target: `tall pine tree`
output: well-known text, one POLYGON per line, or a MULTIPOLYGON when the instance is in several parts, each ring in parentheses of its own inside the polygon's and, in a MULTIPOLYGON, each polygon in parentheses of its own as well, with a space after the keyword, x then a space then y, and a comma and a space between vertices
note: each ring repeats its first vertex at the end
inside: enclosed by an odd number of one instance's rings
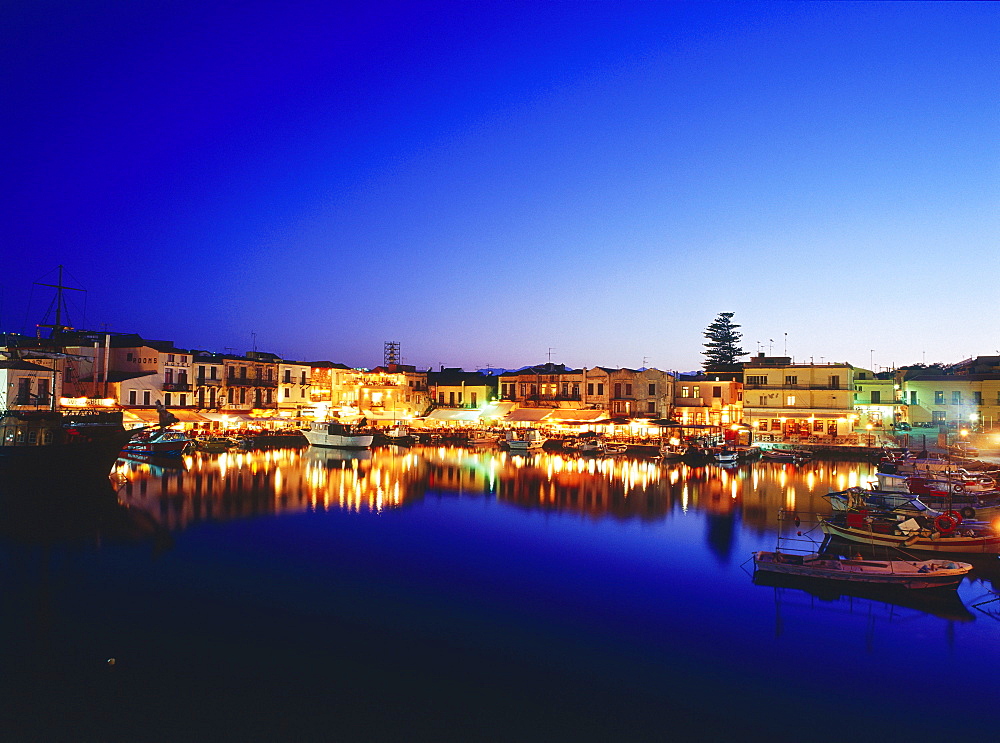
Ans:
POLYGON ((732 370, 739 362, 739 358, 747 354, 739 345, 743 335, 737 330, 742 326, 732 323, 733 312, 725 312, 719 314, 713 322, 709 325, 704 334, 708 342, 704 344, 706 350, 702 353, 705 357, 704 370, 709 371, 732 370))

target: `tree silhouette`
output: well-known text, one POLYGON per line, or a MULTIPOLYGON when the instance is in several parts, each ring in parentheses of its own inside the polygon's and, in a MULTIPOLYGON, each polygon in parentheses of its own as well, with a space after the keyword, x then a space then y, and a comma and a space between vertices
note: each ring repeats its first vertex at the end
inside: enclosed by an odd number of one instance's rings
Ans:
POLYGON ((705 371, 730 369, 739 364, 739 357, 748 354, 739 345, 743 335, 737 330, 742 326, 732 323, 733 312, 723 312, 709 325, 704 334, 708 342, 704 344, 706 349, 703 353, 705 360, 704 367, 705 371))

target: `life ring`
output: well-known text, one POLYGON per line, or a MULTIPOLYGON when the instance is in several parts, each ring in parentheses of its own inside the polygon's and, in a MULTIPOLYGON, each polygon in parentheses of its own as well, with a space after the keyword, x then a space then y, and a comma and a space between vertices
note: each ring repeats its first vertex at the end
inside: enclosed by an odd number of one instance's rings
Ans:
POLYGON ((963 520, 963 516, 959 512, 955 510, 950 510, 943 514, 954 520, 956 527, 961 524, 963 520))
POLYGON ((941 514, 935 518, 934 524, 938 532, 942 534, 949 534, 953 532, 957 525, 954 519, 953 519, 947 514, 941 514))
POLYGON ((995 481, 990 477, 984 476, 979 479, 979 483, 988 487, 993 488, 995 485, 995 481))
POLYGON ((955 484, 953 487, 953 492, 958 493, 964 493, 965 491, 965 487, 961 484, 955 484))
POLYGON ((970 506, 966 506, 961 509, 961 514, 963 518, 967 520, 975 518, 976 514, 976 510, 970 506))

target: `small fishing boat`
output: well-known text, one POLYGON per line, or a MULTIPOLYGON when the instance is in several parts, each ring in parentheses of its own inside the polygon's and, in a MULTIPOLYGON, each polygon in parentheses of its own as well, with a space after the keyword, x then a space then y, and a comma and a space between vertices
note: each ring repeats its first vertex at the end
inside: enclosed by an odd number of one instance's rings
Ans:
POLYGON ((507 431, 504 442, 511 451, 525 451, 541 449, 547 440, 538 429, 530 429, 515 430, 507 431))
POLYGON ((884 514, 859 509, 821 519, 820 523, 823 533, 849 541, 875 546, 893 547, 912 550, 958 553, 1000 554, 1000 533, 988 525, 980 523, 963 523, 963 518, 959 512, 951 511, 941 514, 929 522, 892 513, 884 514))
POLYGON ((195 446, 197 450, 209 453, 219 453, 228 451, 236 445, 232 439, 222 436, 209 436, 196 439, 195 446))
POLYGON ((318 421, 312 423, 309 429, 303 432, 310 445, 319 447, 353 449, 366 449, 371 447, 374 439, 373 435, 357 426, 338 421, 318 421))
POLYGON ((776 462, 795 463, 799 463, 812 458, 812 453, 804 450, 772 448, 764 450, 761 455, 762 459, 776 462))
POLYGON ((151 430, 143 430, 133 436, 122 448, 122 453, 128 455, 139 455, 161 457, 178 457, 195 444, 185 433, 162 428, 151 430))
POLYGON ((907 589, 955 588, 974 567, 968 563, 941 559, 925 560, 875 560, 846 558, 838 555, 813 553, 804 555, 759 551, 753 553, 754 570, 826 580, 841 581, 882 586, 894 586, 907 589))

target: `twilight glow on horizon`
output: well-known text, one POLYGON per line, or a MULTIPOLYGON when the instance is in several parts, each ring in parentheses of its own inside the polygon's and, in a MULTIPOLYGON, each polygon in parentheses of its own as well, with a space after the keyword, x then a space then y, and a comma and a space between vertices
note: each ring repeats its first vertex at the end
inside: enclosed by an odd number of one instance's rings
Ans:
POLYGON ((55 266, 66 266, 71 312, 75 327, 134 333, 187 348, 270 352, 302 361, 325 359, 368 368, 382 362, 383 341, 399 341, 407 365, 513 368, 542 362, 687 370, 701 367, 705 329, 720 312, 734 312, 746 351, 883 368, 1000 353, 993 283, 1000 267, 1000 6, 994 3, 308 2, 38 2, 9 3, 1 10, 4 159, 0 331, 33 333, 49 305, 55 266))

